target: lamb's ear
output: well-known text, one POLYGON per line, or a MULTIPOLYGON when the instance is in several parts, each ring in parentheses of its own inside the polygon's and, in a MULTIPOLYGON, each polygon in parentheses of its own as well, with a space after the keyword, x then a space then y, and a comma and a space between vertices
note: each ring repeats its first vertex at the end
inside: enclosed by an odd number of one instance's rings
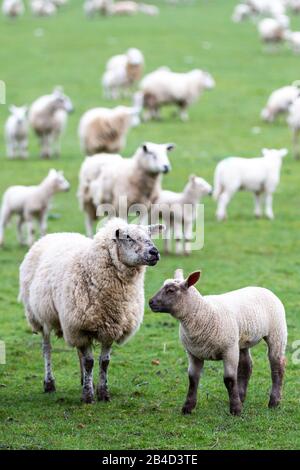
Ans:
POLYGON ((265 148, 262 149, 262 154, 264 157, 269 153, 269 149, 265 148))
POLYGON ((195 174, 191 174, 189 177, 189 181, 192 182, 194 182, 196 178, 196 175, 195 174))
POLYGON ((174 278, 175 280, 184 281, 184 278, 183 269, 176 269, 174 274, 174 278))
POLYGON ((283 148, 279 150, 279 153, 280 157, 284 158, 284 157, 288 155, 288 149, 284 148, 283 148))
POLYGON ((56 175, 57 173, 56 169, 52 168, 53 169, 50 169, 48 174, 51 175, 56 175))
POLYGON ((147 228, 149 235, 155 235, 155 234, 163 232, 166 228, 165 225, 161 224, 151 224, 153 225, 149 225, 147 228))
POLYGON ((169 144, 166 144, 166 149, 168 152, 173 150, 175 148, 175 144, 171 143, 167 143, 169 144))
POLYGON ((201 271, 198 271, 191 273, 186 280, 185 283, 186 288, 188 288, 196 284, 198 281, 201 275, 201 271))

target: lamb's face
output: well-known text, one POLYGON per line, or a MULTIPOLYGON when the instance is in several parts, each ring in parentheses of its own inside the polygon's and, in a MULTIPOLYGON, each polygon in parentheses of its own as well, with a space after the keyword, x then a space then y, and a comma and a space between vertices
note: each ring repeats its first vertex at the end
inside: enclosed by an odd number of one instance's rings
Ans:
POLYGON ((12 105, 9 109, 11 113, 19 124, 20 124, 26 121, 27 117, 28 107, 26 106, 19 107, 12 105))
POLYGON ((268 159, 275 160, 280 160, 285 157, 288 153, 288 150, 284 148, 277 150, 279 149, 270 149, 264 148, 263 150, 262 148, 262 153, 263 157, 268 159))
POLYGON ((211 195, 213 190, 212 186, 205 180, 202 178, 195 175, 191 175, 190 178, 190 182, 192 186, 193 190, 194 190, 198 197, 206 196, 207 195, 211 195))
POLYGON ((56 191, 59 192, 65 192, 69 190, 70 188, 70 184, 66 179, 62 171, 57 171, 53 169, 49 171, 49 176, 52 180, 53 185, 56 191))
POLYGON ((115 241, 117 248, 118 259, 125 265, 131 267, 146 265, 151 266, 156 265, 160 258, 159 252, 151 240, 151 235, 157 231, 162 230, 163 226, 160 225, 150 226, 129 225, 125 228, 117 229, 115 233, 115 241))
POLYGON ((168 153, 173 150, 174 146, 173 144, 164 144, 144 143, 141 149, 141 154, 140 163, 146 171, 153 174, 168 173, 171 169, 171 165, 169 160, 168 153))
POLYGON ((64 110, 68 113, 70 113, 74 111, 74 108, 72 102, 69 97, 65 95, 59 90, 55 90, 53 94, 54 96, 55 109, 60 109, 64 110))
POLYGON ((206 90, 210 90, 214 88, 215 88, 216 84, 214 79, 213 78, 208 72, 204 72, 203 79, 204 87, 206 90))

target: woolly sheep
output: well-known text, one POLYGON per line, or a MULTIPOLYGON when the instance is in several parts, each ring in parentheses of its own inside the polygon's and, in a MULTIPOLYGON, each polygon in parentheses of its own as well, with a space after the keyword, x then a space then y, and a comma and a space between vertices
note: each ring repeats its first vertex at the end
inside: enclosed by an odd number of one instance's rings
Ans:
POLYGON ((174 144, 158 144, 147 142, 140 146, 131 158, 123 158, 119 155, 110 155, 104 154, 96 155, 91 158, 86 158, 81 167, 79 177, 78 197, 81 209, 85 212, 85 218, 86 232, 88 236, 93 236, 93 222, 97 217, 97 208, 101 205, 110 205, 110 209, 114 210, 114 214, 126 218, 129 209, 138 204, 142 222, 148 217, 148 212, 152 203, 157 199, 160 189, 161 175, 170 171, 171 167, 167 154, 174 148, 174 144))
POLYGON ((254 12, 260 15, 268 15, 272 17, 275 17, 280 15, 284 15, 286 11, 285 5, 283 4, 281 0, 247 0, 247 4, 251 7, 254 12))
POLYGON ((36 16, 52 16, 56 14, 57 12, 57 7, 55 3, 53 1, 49 0, 31 0, 30 4, 32 13, 36 16))
POLYGON ((146 266, 153 266, 159 261, 159 253, 149 236, 161 230, 162 226, 146 226, 129 225, 123 220, 113 219, 97 233, 92 240, 79 234, 69 233, 52 234, 41 239, 31 248, 20 267, 20 300, 24 303, 26 317, 33 331, 42 334, 45 365, 44 392, 55 392, 55 383, 51 368, 51 350, 50 337, 52 329, 59 336, 63 336, 65 341, 71 346, 77 348, 82 372, 82 399, 86 404, 94 401, 92 344, 96 341, 101 343, 102 348, 99 360, 100 371, 96 397, 101 401, 108 401, 107 373, 112 343, 122 344, 135 334, 142 323, 144 310, 144 275, 146 266))
POLYGON ((218 204, 216 216, 219 221, 224 220, 227 216, 226 210, 229 203, 235 193, 240 190, 246 190, 254 193, 255 203, 255 217, 262 217, 262 207, 261 209, 262 198, 265 197, 265 214, 270 219, 274 218, 273 210, 272 206, 273 202, 273 195, 279 183, 282 160, 288 153, 287 149, 262 149, 262 157, 247 159, 249 158, 231 157, 227 158, 219 163, 216 168, 214 178, 214 191, 213 195, 218 204))
POLYGON ((292 49, 294 53, 299 54, 300 52, 300 31, 286 31, 284 36, 290 47, 292 49))
POLYGON ((287 118, 287 122, 293 134, 293 148, 294 156, 296 159, 300 159, 299 135, 300 133, 300 97, 298 97, 291 106, 289 110, 289 113, 287 118))
POLYGON ((251 15, 252 11, 250 6, 246 4, 239 4, 235 6, 234 11, 232 15, 232 21, 236 23, 242 22, 243 20, 247 19, 251 15))
POLYGON ((96 14, 107 15, 111 14, 112 7, 113 3, 113 0, 85 0, 83 7, 84 11, 86 15, 91 17, 95 15, 96 14))
POLYGON ((108 98, 117 99, 123 93, 124 96, 128 94, 130 87, 141 78, 144 64, 144 58, 142 53, 139 49, 131 48, 124 54, 113 56, 106 65, 106 70, 102 79, 102 84, 105 97, 108 98))
POLYGON ((2 14, 8 17, 13 18, 23 15, 25 10, 23 0, 4 0, 2 4, 2 14))
POLYGON ((126 143, 127 134, 130 128, 139 125, 140 121, 139 116, 140 109, 136 107, 118 106, 114 108, 93 108, 84 113, 80 120, 78 129, 78 133, 82 150, 87 155, 92 155, 96 153, 105 152, 111 153, 120 151, 125 147, 126 143))
POLYGON ((34 234, 33 222, 34 218, 38 219, 41 237, 45 235, 47 230, 47 220, 49 204, 51 199, 55 193, 69 190, 70 186, 68 182, 64 177, 62 172, 51 169, 44 180, 38 186, 12 186, 7 189, 3 196, 0 217, 0 246, 4 241, 4 231, 5 227, 13 215, 17 215, 18 219, 17 230, 19 243, 24 245, 23 234, 23 228, 24 222, 27 226, 27 245, 32 246, 34 234))
POLYGON ((29 113, 29 121, 32 128, 36 134, 40 142, 42 158, 49 158, 53 155, 60 156, 60 138, 67 124, 68 113, 73 112, 73 106, 70 98, 64 95, 61 88, 57 87, 51 94, 42 96, 32 103, 29 113))
POLYGON ((193 226, 197 214, 196 209, 196 205, 200 203, 202 197, 212 194, 212 186, 202 178, 195 175, 190 175, 189 179, 184 189, 181 193, 165 190, 161 190, 151 210, 151 216, 157 219, 159 212, 166 227, 164 240, 165 244, 165 253, 171 252, 171 242, 174 237, 176 246, 176 253, 179 254, 183 252, 187 255, 191 253, 191 245, 193 226))
POLYGON ((298 13, 300 12, 300 0, 285 0, 285 5, 293 11, 291 12, 298 13))
POLYGON ((148 112, 146 118, 159 118, 159 108, 168 104, 174 104, 179 107, 181 120, 188 120, 188 115, 187 110, 200 96, 204 90, 209 90, 215 87, 215 82, 211 75, 201 70, 196 69, 186 73, 175 73, 166 67, 162 67, 151 73, 145 76, 141 82, 140 87, 141 93, 135 96, 137 100, 142 100, 144 106, 148 112))
POLYGON ((287 112, 290 106, 296 99, 300 93, 298 86, 293 85, 289 86, 285 86, 276 90, 272 92, 267 102, 266 107, 262 110, 261 115, 262 119, 269 122, 273 122, 277 116, 281 113, 287 112))
POLYGON ((286 30, 289 26, 289 21, 287 16, 281 16, 283 17, 269 18, 265 18, 261 20, 258 24, 258 30, 261 40, 266 43, 271 44, 277 43, 283 41, 285 37, 286 30))
POLYGON ((26 158, 28 155, 28 136, 29 130, 27 114, 28 108, 27 106, 17 107, 13 105, 8 108, 11 114, 8 118, 5 124, 5 134, 7 153, 8 158, 13 158, 17 157, 26 158))
POLYGON ((224 365, 224 382, 228 392, 230 404, 230 413, 234 415, 240 415, 246 395, 248 383, 252 372, 252 363, 250 349, 264 339, 268 346, 268 354, 272 379, 272 386, 268 407, 273 408, 280 404, 285 366, 285 352, 287 341, 287 329, 284 306, 279 299, 269 290, 258 287, 248 287, 219 295, 202 296, 194 286, 200 277, 200 271, 191 274, 184 280, 182 270, 176 270, 174 279, 167 279, 160 290, 149 302, 151 309, 155 312, 164 312, 170 314, 180 321, 180 339, 187 353, 189 362, 189 388, 182 412, 186 414, 191 413, 197 402, 197 391, 200 377, 205 360, 222 360, 224 365))
POLYGON ((112 5, 111 8, 111 14, 116 15, 134 15, 140 12, 150 16, 155 16, 159 14, 159 9, 157 6, 148 4, 139 3, 132 1, 120 1, 122 2, 117 2, 112 5))

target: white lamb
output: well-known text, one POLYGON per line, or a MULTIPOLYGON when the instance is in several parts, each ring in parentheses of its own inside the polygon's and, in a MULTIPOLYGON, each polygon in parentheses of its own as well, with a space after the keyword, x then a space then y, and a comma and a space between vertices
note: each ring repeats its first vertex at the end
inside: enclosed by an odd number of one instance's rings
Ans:
POLYGON ((114 108, 93 108, 84 113, 80 120, 78 131, 79 138, 82 151, 87 155, 94 155, 95 153, 106 152, 111 153, 120 151, 125 147, 128 133, 131 127, 134 127, 140 124, 139 114, 141 109, 134 107, 118 106, 114 108))
POLYGON ((8 118, 5 124, 5 134, 7 153, 8 158, 14 158, 18 157, 23 158, 27 158, 28 154, 28 140, 29 128, 27 114, 28 110, 28 106, 17 107, 13 105, 8 108, 11 114, 8 118))
POLYGON ((163 221, 166 228, 164 240, 165 244, 165 253, 170 253, 171 249, 172 239, 175 238, 176 248, 176 255, 184 252, 187 256, 191 251, 191 244, 193 233, 193 227, 197 212, 197 204, 199 204, 204 196, 212 194, 212 186, 202 178, 195 175, 190 175, 189 180, 181 193, 165 190, 160 191, 159 196, 152 207, 151 212, 152 221, 157 219, 160 212, 163 221))
POLYGON ((139 49, 131 48, 124 54, 113 56, 107 63, 105 72, 102 79, 102 84, 105 98, 116 99, 122 96, 127 96, 130 89, 140 79, 142 75, 144 64, 144 58, 142 53, 139 49))
POLYGON ((204 90, 210 90, 215 87, 215 81, 209 73, 196 69, 186 73, 175 73, 166 67, 162 67, 144 77, 140 85, 141 94, 137 94, 137 98, 142 100, 144 106, 148 112, 146 118, 159 118, 159 108, 168 104, 173 104, 179 107, 179 113, 182 120, 188 120, 188 114, 187 109, 195 102, 199 99, 204 90))
POLYGON ((256 217, 262 217, 262 211, 261 205, 263 197, 265 200, 265 214, 270 219, 274 218, 273 210, 272 206, 273 202, 273 195, 280 181, 280 175, 282 163, 282 158, 288 154, 287 148, 278 150, 272 149, 262 149, 262 157, 256 158, 251 158, 229 157, 219 163, 216 168, 214 178, 214 198, 218 203, 216 216, 219 221, 226 219, 227 215, 227 207, 234 194, 238 191, 243 190, 249 191, 254 193, 255 203, 255 209, 254 213, 256 217))
POLYGON ((44 392, 55 392, 55 383, 51 368, 51 347, 50 340, 51 330, 63 338, 69 345, 77 348, 82 372, 82 399, 86 404, 94 401, 93 372, 94 363, 92 349, 93 343, 100 342, 102 347, 99 362, 100 370, 97 397, 101 402, 110 400, 107 383, 107 372, 113 343, 122 344, 130 339, 138 330, 143 320, 144 308, 144 278, 146 266, 153 266, 159 261, 159 253, 149 236, 161 230, 163 226, 149 227, 130 225, 119 219, 113 219, 95 235, 92 240, 79 234, 71 233, 63 233, 48 235, 37 242, 27 254, 20 268, 20 298, 24 305, 27 319, 33 331, 43 335, 43 352, 45 363, 44 392))
POLYGON ((291 106, 289 110, 289 113, 287 118, 287 122, 292 132, 293 136, 293 151, 295 159, 300 159, 300 148, 299 144, 300 126, 300 97, 298 97, 291 106))
POLYGON ((139 147, 131 158, 123 158, 119 155, 113 155, 101 154, 86 158, 81 167, 79 177, 79 185, 78 196, 81 208, 85 213, 86 232, 88 236, 93 236, 93 221, 105 214, 99 214, 99 205, 109 205, 109 209, 115 212, 109 216, 117 215, 126 218, 130 208, 133 213, 139 211, 143 223, 147 217, 152 203, 157 199, 160 190, 161 180, 161 175, 170 171, 171 167, 167 153, 174 149, 174 144, 157 144, 148 142, 139 147))
POLYGON ((11 18, 15 18, 24 14, 25 9, 23 0, 4 0, 2 4, 2 11, 3 15, 4 15, 11 18))
POLYGON ((51 94, 42 96, 39 98, 31 105, 29 113, 29 121, 32 128, 36 134, 40 142, 42 158, 49 158, 54 155, 59 156, 60 154, 60 138, 65 129, 67 124, 68 114, 73 111, 73 106, 70 98, 64 95, 61 88, 57 87, 51 94))
POLYGON ((285 35, 286 31, 289 26, 289 21, 288 17, 284 16, 273 18, 265 18, 261 20, 258 24, 258 30, 260 37, 262 41, 268 44, 275 44, 281 42, 285 39, 285 35))
POLYGON ((57 12, 57 7, 55 3, 50 0, 31 0, 30 4, 32 13, 36 16, 54 16, 57 12))
POLYGON ((272 92, 267 102, 266 107, 262 110, 261 115, 262 119, 269 122, 273 122, 277 116, 281 113, 287 112, 292 103, 295 101, 300 94, 300 90, 298 86, 292 85, 290 86, 285 86, 276 90, 272 92))
POLYGON ((250 349, 263 339, 267 343, 272 382, 272 388, 270 394, 269 407, 274 408, 280 404, 285 367, 285 351, 287 343, 287 329, 285 313, 285 309, 278 297, 269 290, 258 287, 248 287, 218 295, 202 296, 194 286, 200 278, 201 271, 191 273, 185 281, 182 270, 176 270, 174 279, 167 279, 160 290, 149 302, 150 308, 155 312, 164 312, 170 314, 180 321, 180 339, 187 353, 189 362, 189 388, 182 412, 186 414, 191 413, 197 402, 197 391, 200 377, 205 360, 222 360, 224 365, 224 383, 228 392, 230 404, 230 413, 234 415, 240 415, 252 370, 252 363, 250 349))
POLYGON ((3 195, 0 218, 0 246, 4 241, 4 230, 12 215, 18 215, 18 221, 17 230, 19 243, 24 245, 23 232, 23 225, 27 224, 27 245, 31 246, 34 240, 34 233, 33 220, 37 219, 39 223, 41 237, 45 235, 47 230, 47 222, 48 210, 50 202, 55 193, 69 190, 70 185, 63 175, 62 171, 57 171, 52 169, 44 180, 38 186, 10 186, 3 195))
POLYGON ((235 6, 234 11, 232 15, 232 21, 236 23, 242 22, 244 20, 250 17, 252 13, 252 10, 250 6, 242 3, 235 6))

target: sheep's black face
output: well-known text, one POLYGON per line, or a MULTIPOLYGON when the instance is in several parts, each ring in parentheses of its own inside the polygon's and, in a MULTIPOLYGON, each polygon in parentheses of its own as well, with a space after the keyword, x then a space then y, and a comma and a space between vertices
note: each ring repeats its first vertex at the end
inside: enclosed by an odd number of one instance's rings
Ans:
POLYGON ((126 230, 116 230, 116 241, 118 249, 118 256, 120 261, 124 264, 131 267, 145 265, 152 266, 156 265, 160 258, 159 252, 152 242, 148 234, 146 233, 144 228, 137 229, 136 226, 132 229, 126 230))
POLYGON ((181 292, 182 291, 180 283, 175 281, 166 282, 164 286, 150 299, 149 304, 150 307, 153 312, 172 313, 174 308, 177 304, 180 298, 181 292))

